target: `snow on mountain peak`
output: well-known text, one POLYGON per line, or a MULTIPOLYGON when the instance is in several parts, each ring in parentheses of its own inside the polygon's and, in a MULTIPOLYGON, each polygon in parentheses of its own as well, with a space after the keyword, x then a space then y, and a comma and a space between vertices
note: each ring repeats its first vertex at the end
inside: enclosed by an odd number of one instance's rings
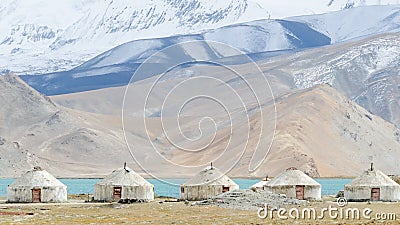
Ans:
POLYGON ((329 12, 342 10, 361 6, 374 5, 390 5, 399 4, 399 0, 295 0, 297 1, 289 0, 250 0, 253 2, 257 3, 263 8, 267 10, 269 14, 271 19, 279 19, 283 18, 303 15, 307 15, 320 14, 329 12))
POLYGON ((205 29, 215 28, 245 20, 252 20, 266 17, 266 11, 247 1, 237 0, 210 1, 200 0, 152 0, 148 1, 136 0, 121 0, 117 1, 111 0, 60 0, 56 1, 42 0, 31 1, 19 0, 5 0, 0 2, 0 54, 5 56, 0 62, 0 71, 11 70, 19 74, 48 72, 69 69, 98 54, 120 44, 137 39, 161 37, 177 34, 200 32, 205 29), (29 64, 25 63, 28 58, 29 64))
MULTIPOLYGON (((118 0, 60 0, 56 1, 46 0, 27 1, 23 0, 2 0, 0 4, 0 72, 12 71, 18 74, 40 74, 70 69, 111 48, 133 40, 163 37, 180 34, 198 34, 208 29, 212 29, 241 22, 246 22, 258 19, 274 19, 298 15, 324 13, 330 11, 365 5, 386 4, 396 4, 399 0, 383 0, 379 1, 367 0, 309 0, 305 1, 281 0, 223 0, 219 1, 201 0, 118 0)), ((316 29, 327 35, 326 29, 316 29)))

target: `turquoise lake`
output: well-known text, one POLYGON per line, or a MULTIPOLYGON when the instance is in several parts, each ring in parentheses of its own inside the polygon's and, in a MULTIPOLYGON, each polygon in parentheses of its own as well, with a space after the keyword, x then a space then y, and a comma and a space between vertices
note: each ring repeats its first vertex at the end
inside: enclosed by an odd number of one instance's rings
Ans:
MULTIPOLYGON (((67 185, 69 194, 85 194, 89 193, 92 194, 94 190, 93 189, 94 184, 100 180, 98 179, 60 179, 60 181, 67 185)), ((338 179, 324 178, 314 179, 321 184, 322 188, 322 195, 336 195, 339 190, 343 190, 345 184, 349 183, 352 179, 338 179)), ((159 196, 166 196, 178 198, 179 196, 179 187, 174 185, 169 184, 155 179, 146 179, 155 186, 155 194, 159 196)), ((233 179, 240 187, 240 189, 248 189, 252 185, 260 181, 257 179, 233 179)), ((0 196, 6 196, 7 186, 15 180, 11 179, 0 179, 0 196)), ((184 183, 187 179, 166 179, 167 182, 178 184, 184 183)))

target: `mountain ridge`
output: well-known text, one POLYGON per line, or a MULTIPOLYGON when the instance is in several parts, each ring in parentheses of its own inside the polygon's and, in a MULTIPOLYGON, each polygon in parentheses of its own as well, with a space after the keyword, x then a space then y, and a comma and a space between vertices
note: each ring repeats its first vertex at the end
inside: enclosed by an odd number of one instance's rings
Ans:
MULTIPOLYGON (((215 61, 227 64, 242 64, 244 59, 240 55, 245 54, 258 61, 277 55, 302 51, 307 49, 359 40, 363 38, 380 34, 384 32, 400 32, 400 6, 368 6, 320 15, 290 18, 286 20, 260 20, 232 25, 205 31, 199 34, 183 35, 162 38, 138 40, 122 44, 95 57, 70 70, 54 73, 31 76, 22 76, 23 79, 37 90, 48 95, 64 94, 73 92, 90 90, 108 87, 126 85, 138 67, 151 55, 167 47, 188 41, 220 42, 239 50, 232 53, 228 50, 213 48, 209 42, 198 46, 198 55, 183 49, 189 61, 198 59, 215 61), (358 19, 377 11, 366 21, 358 19), (349 28, 346 21, 352 21, 356 19, 349 28), (206 52, 208 58, 203 57, 199 52, 206 52), (355 31, 352 27, 358 27, 355 31)), ((144 78, 161 73, 168 62, 161 58, 157 64, 160 69, 153 69, 144 78)), ((167 56, 172 61, 175 56, 167 56)), ((247 58, 244 62, 248 62, 247 58)))
MULTIPOLYGON (((343 43, 297 52, 293 54, 287 54, 257 61, 257 63, 269 80, 275 81, 278 80, 278 83, 272 83, 274 93, 280 94, 298 89, 303 89, 312 87, 320 84, 329 83, 340 92, 375 114, 400 127, 399 106, 398 99, 400 95, 397 88, 400 83, 398 79, 398 72, 399 58, 397 53, 400 52, 399 33, 382 34, 360 40, 343 43), (285 89, 279 90, 281 86, 285 89)), ((79 94, 66 103, 63 99, 60 103, 65 104, 72 108, 76 105, 80 105, 79 94)), ((246 63, 239 67, 246 68, 246 63)), ((249 69, 248 73, 257 72, 249 69)), ((89 106, 91 102, 85 103, 89 106)), ((106 94, 108 89, 104 89, 106 94)), ((95 102, 95 99, 89 98, 95 102)), ((64 98, 60 95, 60 99, 64 98)))
MULTIPOLYGON (((149 2, 121 0, 122 1, 102 0, 85 1, 81 0, 61 0, 56 3, 46 0, 31 2, 16 0, 5 0, 0 3, 0 26, 3 30, 0 34, 0 51, 2 56, 0 60, 0 73, 14 72, 19 75, 24 74, 40 74, 68 70, 75 67, 91 58, 120 44, 139 39, 166 37, 179 34, 194 34, 228 25, 262 19, 271 19, 271 15, 282 12, 281 4, 289 4, 284 2, 249 0, 244 1, 232 0, 224 0, 218 3, 214 1, 184 0, 175 1, 165 0, 154 0, 149 2), (70 16, 66 20, 65 15, 70 16)), ((286 16, 272 16, 272 19, 280 19, 292 16, 322 13, 350 8, 352 9, 377 4, 372 1, 355 1, 341 0, 329 3, 329 1, 302 2, 288 3, 297 7, 288 8, 286 16), (295 11, 302 7, 310 8, 310 10, 300 11, 295 11), (351 7, 343 7, 351 2, 351 7), (294 13, 289 10, 295 9, 294 13)), ((394 0, 384 0, 379 4, 394 3, 394 0)))
MULTIPOLYGON (((247 167, 257 143, 257 135, 249 136, 249 148, 235 167, 228 174, 234 177, 263 177, 267 171, 272 177, 290 165, 295 166, 313 176, 331 177, 336 176, 348 177, 357 175, 370 161, 370 156, 382 170, 391 174, 400 174, 400 168, 395 160, 387 159, 400 157, 400 132, 396 127, 377 116, 373 115, 344 96, 328 85, 318 85, 318 86, 281 95, 276 100, 278 115, 276 135, 271 150, 266 159, 256 171, 248 174, 247 167)), ((16 123, 23 123, 19 129, 10 134, 0 129, 0 162, 5 169, 0 176, 16 176, 31 166, 41 165, 56 175, 64 177, 95 177, 105 173, 130 158, 119 129, 123 129, 114 123, 119 120, 117 116, 107 123, 106 117, 91 113, 87 115, 83 112, 54 107, 55 113, 46 111, 47 105, 54 106, 42 97, 42 103, 35 107, 38 114, 42 115, 40 121, 29 115, 32 109, 21 107, 17 108, 27 116, 27 121, 20 117, 16 123)), ((148 133, 144 134, 140 126, 126 127, 127 140, 133 141, 139 150, 134 154, 145 154, 144 159, 156 166, 151 172, 159 177, 171 176, 171 171, 165 171, 162 163, 155 164, 149 146, 148 141, 152 141, 161 151, 163 155, 183 164, 196 164, 216 155, 202 154, 188 157, 186 154, 165 146, 163 131, 159 126, 160 120, 155 117, 146 118, 149 122, 148 133)), ((248 112, 250 120, 238 120, 232 125, 236 132, 240 132, 248 126, 257 131, 261 125, 257 110, 248 112)), ((218 155, 225 139, 229 138, 230 129, 223 126, 217 130, 218 142, 209 151, 218 155)), ((234 158, 240 155, 242 139, 247 135, 243 135, 232 141, 232 147, 227 152, 234 158)), ((10 86, 21 86, 20 91, 26 92, 27 97, 43 96, 34 92, 30 93, 24 84, 10 82, 10 86)), ((177 169, 174 173, 178 177, 187 177, 197 172, 177 169)), ((3 107, 0 111, 1 118, 7 118, 11 112, 15 112, 15 108, 3 107)), ((15 102, 13 106, 19 102, 11 98, 17 89, 13 88, 0 94, 15 102)), ((183 118, 183 129, 190 128, 197 121, 183 118)), ((135 118, 133 113, 124 120, 132 120, 131 124, 139 124, 144 118, 135 118)), ((262 103, 267 112, 271 112, 272 102, 262 103)), ((266 115, 265 123, 270 124, 272 117, 266 115)), ((273 127, 267 125, 267 129, 263 131, 268 133, 273 127)), ((0 83, 9 83, 2 76, 0 83)), ((262 141, 260 146, 263 150, 266 144, 262 141)), ((25 97, 18 95, 21 101, 25 101, 25 97)), ((198 110, 192 109, 193 117, 198 110)), ((218 164, 222 168, 230 165, 218 164)), ((1 123, 1 128, 8 125, 1 123)), ((216 109, 209 108, 210 113, 216 109)), ((135 166, 136 171, 141 169, 135 166)))
MULTIPOLYGON (((139 40, 126 43, 118 46, 97 56, 75 68, 69 71, 42 75, 26 76, 21 76, 25 81, 39 91, 48 95, 55 95, 73 92, 91 90, 106 87, 126 85, 129 81, 136 69, 144 62, 147 58, 161 50, 175 45, 179 46, 186 42, 194 42, 192 47, 195 51, 182 47, 181 52, 180 59, 188 61, 201 59, 204 60, 219 61, 224 59, 223 64, 244 63, 250 61, 245 57, 241 57, 234 59, 237 55, 285 49, 286 50, 308 48, 327 45, 331 42, 329 38, 313 30, 306 25, 295 22, 280 20, 264 20, 235 25, 228 26, 196 35, 182 35, 165 38, 139 40), (236 41, 239 36, 242 41, 239 43, 236 41), (229 62, 229 57, 233 57, 233 62, 229 62), (215 42, 224 44, 215 44, 215 42), (99 87, 95 86, 99 83, 99 87)), ((159 58, 161 59, 157 63, 159 69, 155 68, 144 77, 134 77, 133 81, 138 80, 159 74, 174 61, 176 61, 176 57, 170 54, 159 58)))
POLYGON ((59 176, 69 176, 79 174, 83 168, 87 174, 105 172, 104 168, 110 169, 119 164, 128 156, 121 134, 96 124, 96 118, 83 112, 75 111, 60 106, 30 87, 15 75, 0 76, 0 85, 2 89, 0 99, 3 105, 0 111, 0 134, 1 140, 0 149, 1 167, 6 169, 1 171, 0 176, 16 176, 24 170, 39 165, 49 169, 59 176), (112 149, 116 153, 123 151, 122 158, 118 157, 106 159, 107 149, 112 149), (107 162, 110 166, 104 166, 107 162))
POLYGON ((10 59, 0 61, 0 65, 6 68, 0 68, 4 72, 12 71, 18 74, 31 73, 35 74, 47 71, 59 71, 76 66, 94 56, 115 46, 135 39, 160 37, 178 34, 199 32, 201 30, 231 24, 239 20, 249 7, 252 12, 248 15, 258 17, 263 14, 263 10, 250 7, 248 1, 230 0, 224 0, 220 2, 214 2, 194 0, 180 0, 176 1, 164 0, 143 1, 137 0, 131 1, 95 0, 91 1, 75 0, 61 0, 56 3, 48 0, 41 0, 37 2, 29 2, 18 0, 5 0, 0 3, 0 17, 4 18, 0 23, 2 30, 0 37, 0 51, 10 59), (31 64, 22 63, 24 58, 30 58, 31 64))

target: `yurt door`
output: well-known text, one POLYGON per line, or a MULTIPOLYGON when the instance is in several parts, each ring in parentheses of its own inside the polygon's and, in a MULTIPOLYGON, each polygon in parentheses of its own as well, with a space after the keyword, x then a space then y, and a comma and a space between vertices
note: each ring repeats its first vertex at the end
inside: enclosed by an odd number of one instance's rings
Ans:
POLYGON ((229 186, 223 186, 222 191, 224 193, 229 191, 230 190, 229 186))
POLYGON ((119 201, 121 198, 122 187, 114 187, 113 192, 113 197, 115 201, 119 201))
POLYGON ((374 201, 379 201, 380 199, 380 188, 372 188, 371 191, 371 200, 374 201))
POLYGON ((296 198, 300 200, 304 200, 304 185, 296 185, 296 198))
POLYGON ((41 201, 41 189, 32 189, 32 202, 36 203, 40 203, 41 201))

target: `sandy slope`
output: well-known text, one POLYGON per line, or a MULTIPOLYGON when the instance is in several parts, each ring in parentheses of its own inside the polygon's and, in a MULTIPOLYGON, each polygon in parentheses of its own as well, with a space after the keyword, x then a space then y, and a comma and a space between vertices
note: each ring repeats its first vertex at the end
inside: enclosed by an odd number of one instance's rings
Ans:
MULTIPOLYGON (((202 165, 212 161, 226 171, 236 160, 240 159, 230 174, 234 176, 264 176, 268 174, 272 176, 291 166, 297 167, 314 176, 355 176, 368 166, 371 159, 375 162, 377 167, 390 174, 400 174, 400 169, 395 160, 400 154, 399 134, 396 127, 377 116, 373 115, 332 88, 328 84, 317 87, 282 95, 276 98, 277 114, 277 128, 272 147, 268 156, 259 169, 253 172, 248 172, 248 166, 256 148, 256 163, 261 161, 270 144, 273 133, 273 106, 271 102, 265 102, 262 108, 265 113, 262 123, 259 110, 249 111, 250 123, 243 117, 239 117, 232 126, 233 134, 228 126, 219 126, 214 142, 206 150, 196 153, 180 151, 172 146, 161 127, 160 118, 156 117, 147 118, 150 122, 147 130, 151 141, 145 142, 140 148, 152 151, 151 143, 155 144, 156 148, 161 150, 162 154, 171 161, 184 165, 202 165), (216 160, 216 156, 222 153, 226 146, 228 150, 224 157, 216 160), (258 138, 263 126, 263 134, 261 142, 258 138), (247 150, 240 160, 243 149, 247 150), (250 137, 246 137, 249 132, 250 127, 250 137), (243 146, 248 140, 248 146, 243 146)), ((114 88, 84 93, 53 97, 57 102, 61 99, 72 99, 88 109, 98 110, 104 107, 98 103, 90 104, 91 99, 96 99, 97 94, 107 104, 115 105, 105 112, 111 114, 118 111, 118 94, 110 95, 110 91, 117 93, 124 88, 114 88)), ((189 142, 178 132, 166 131, 176 142, 191 149, 195 149, 205 144, 214 133, 205 129, 203 139, 197 142, 189 142)), ((199 116, 204 116, 195 108, 190 112, 191 116, 185 118, 181 129, 196 133, 199 116)), ((146 162, 156 171, 158 167, 160 176, 185 176, 187 172, 166 170, 163 164, 154 166, 154 158, 150 156, 146 162)), ((147 137, 140 128, 142 122, 140 118, 131 118, 138 126, 130 131, 136 136, 147 137)), ((140 85, 146 85, 142 83, 134 85, 134 90, 141 92, 140 85)), ((280 93, 284 93, 287 87, 279 89, 275 87, 280 93)), ((129 110, 140 110, 132 106, 129 110)), ((210 107, 206 111, 214 111, 210 107)), ((226 99, 227 105, 230 101, 226 99)))
MULTIPOLYGON (((299 168, 311 175, 328 177, 337 176, 355 176, 368 166, 372 159, 377 167, 390 174, 400 174, 400 168, 396 162, 396 158, 400 156, 399 132, 393 125, 378 117, 371 114, 361 107, 346 98, 327 85, 323 85, 315 88, 286 95, 277 99, 277 110, 278 114, 276 135, 272 146, 267 158, 255 172, 248 173, 248 166, 252 156, 257 148, 256 158, 261 159, 264 151, 268 148, 270 143, 268 139, 272 134, 271 119, 264 120, 265 127, 263 137, 257 149, 258 136, 256 131, 248 138, 244 135, 232 139, 229 152, 232 161, 238 159, 243 148, 243 144, 247 139, 249 144, 245 154, 230 173, 235 176, 254 176, 261 177, 266 175, 275 176, 283 170, 292 166, 299 168)), ((212 160, 209 154, 200 153, 191 155, 179 152, 174 155, 174 161, 183 162, 188 165, 197 163, 202 160, 212 160)), ((218 144, 207 151, 218 153, 229 137, 229 130, 223 129, 218 132, 218 137, 222 137, 218 144)), ((257 130, 260 126, 260 116, 256 114, 250 118, 250 128, 257 130)), ((234 125, 234 130, 245 134, 247 123, 242 121, 234 125)), ((267 106, 267 111, 272 110, 271 106, 267 106)))
POLYGON ((327 85, 317 87, 284 96, 277 100, 278 120, 278 125, 274 143, 269 156, 258 174, 262 171, 269 171, 274 175, 289 165, 300 168, 310 174, 324 176, 351 176, 358 175, 362 169, 366 168, 372 159, 377 167, 390 174, 396 174, 400 173, 400 168, 396 162, 396 158, 400 156, 399 134, 396 127, 377 116, 371 114, 327 85))
POLYGON ((100 118, 95 115, 63 108, 55 104, 45 96, 41 95, 21 81, 18 77, 12 75, 0 76, 0 84, 2 88, 0 95, 2 106, 0 110, 0 135, 6 144, 0 145, 1 169, 0 176, 14 176, 31 167, 38 164, 48 169, 58 176, 69 176, 97 174, 103 174, 107 173, 118 165, 122 165, 128 154, 120 131, 115 133, 113 118, 109 119, 104 116, 100 118))

